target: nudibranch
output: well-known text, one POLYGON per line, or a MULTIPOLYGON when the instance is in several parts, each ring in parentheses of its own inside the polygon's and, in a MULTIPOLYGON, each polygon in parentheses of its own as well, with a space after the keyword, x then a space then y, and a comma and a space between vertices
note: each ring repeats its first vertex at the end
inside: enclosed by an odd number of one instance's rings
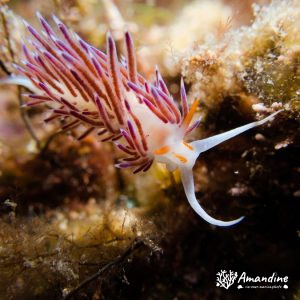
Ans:
POLYGON ((72 129, 80 125, 85 125, 86 129, 79 139, 83 138, 92 132, 96 133, 101 141, 110 141, 127 156, 115 167, 124 168, 132 168, 133 173, 146 172, 151 166, 154 161, 165 164, 169 171, 173 171, 178 168, 180 172, 185 194, 194 211, 206 221, 211 224, 219 226, 228 226, 233 225, 241 221, 243 217, 230 221, 224 221, 216 219, 206 213, 197 200, 195 195, 193 174, 192 170, 196 160, 201 153, 256 126, 261 125, 272 119, 278 112, 272 114, 266 118, 211 137, 189 143, 186 140, 187 135, 196 128, 200 120, 193 121, 194 114, 200 101, 195 100, 189 108, 183 80, 181 80, 181 104, 180 108, 169 93, 167 86, 156 67, 154 82, 150 82, 137 72, 137 62, 131 37, 129 33, 125 32, 126 57, 118 59, 115 43, 110 33, 107 34, 107 49, 106 54, 86 42, 64 25, 57 17, 53 17, 58 29, 56 33, 41 15, 37 13, 42 29, 41 33, 25 22, 26 26, 32 37, 22 46, 25 58, 21 65, 15 65, 17 75, 1 81, 4 83, 18 84, 26 87, 33 92, 27 95, 29 99, 27 106, 45 104, 52 112, 45 122, 49 122, 62 117, 65 121, 62 129, 72 129))

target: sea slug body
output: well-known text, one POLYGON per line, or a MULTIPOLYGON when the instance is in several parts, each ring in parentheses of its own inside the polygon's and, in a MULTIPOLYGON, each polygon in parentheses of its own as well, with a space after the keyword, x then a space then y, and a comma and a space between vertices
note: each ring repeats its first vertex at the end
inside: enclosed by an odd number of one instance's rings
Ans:
POLYGON ((231 221, 222 221, 209 216, 203 209, 197 200, 195 195, 192 169, 198 156, 203 152, 245 131, 265 123, 273 118, 279 111, 262 120, 245 125, 221 134, 189 143, 185 141, 187 135, 196 128, 201 120, 192 121, 199 103, 196 99, 189 108, 183 80, 181 82, 181 109, 173 99, 158 69, 153 83, 149 82, 137 72, 137 64, 132 39, 129 33, 125 32, 125 41, 127 53, 126 59, 119 60, 117 54, 115 43, 111 35, 107 33, 107 49, 106 54, 84 41, 77 35, 69 30, 57 17, 53 18, 60 32, 60 36, 56 33, 41 15, 36 13, 43 28, 42 34, 25 22, 27 28, 33 39, 27 39, 27 45, 23 44, 23 51, 26 58, 22 66, 14 65, 19 75, 4 79, 1 83, 19 84, 27 87, 33 93, 27 95, 30 99, 26 106, 46 104, 53 112, 44 122, 49 122, 61 118, 66 121, 62 129, 71 129, 83 124, 87 127, 85 132, 78 138, 81 139, 93 132, 97 133, 101 141, 110 141, 126 155, 116 166, 120 168, 132 168, 133 173, 146 172, 151 166, 154 161, 164 163, 170 171, 180 168, 181 178, 188 201, 197 214, 210 224, 221 226, 229 226, 238 223, 244 217, 231 221))

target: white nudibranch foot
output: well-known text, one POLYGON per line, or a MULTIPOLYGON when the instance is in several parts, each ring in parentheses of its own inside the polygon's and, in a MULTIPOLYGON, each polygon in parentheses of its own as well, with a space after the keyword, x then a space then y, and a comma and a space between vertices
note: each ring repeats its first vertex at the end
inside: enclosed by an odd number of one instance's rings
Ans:
MULTIPOLYGON (((194 181, 192 168, 187 168, 185 166, 180 167, 181 179, 187 199, 194 211, 207 222, 213 225, 225 227, 234 225, 238 223, 244 219, 244 216, 234 220, 228 221, 224 221, 216 219, 206 213, 199 203, 196 198, 194 185, 194 181)), ((283 110, 280 110, 263 119, 259 121, 253 122, 248 124, 226 132, 221 134, 216 135, 202 140, 198 140, 191 143, 191 144, 197 152, 197 155, 210 149, 225 141, 234 137, 250 129, 260 125, 264 124, 270 120, 283 110)))

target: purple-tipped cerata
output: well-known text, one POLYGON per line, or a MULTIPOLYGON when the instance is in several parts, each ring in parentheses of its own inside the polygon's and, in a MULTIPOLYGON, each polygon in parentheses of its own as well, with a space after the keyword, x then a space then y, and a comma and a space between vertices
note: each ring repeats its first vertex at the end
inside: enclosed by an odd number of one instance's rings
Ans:
POLYGON ((239 222, 242 218, 232 221, 221 221, 210 216, 204 211, 195 197, 193 176, 192 169, 199 154, 236 135, 270 120, 276 113, 264 119, 209 138, 188 143, 185 140, 186 135, 196 128, 200 121, 196 120, 192 123, 193 116, 198 106, 198 99, 189 108, 184 84, 182 79, 180 88, 181 100, 181 109, 173 99, 157 67, 155 71, 155 79, 153 83, 148 81, 137 72, 137 62, 132 39, 128 31, 125 35, 126 57, 119 60, 115 43, 110 33, 107 34, 107 45, 106 54, 87 43, 66 27, 57 17, 52 17, 57 26, 58 35, 51 27, 43 17, 37 13, 42 29, 42 34, 25 22, 27 28, 31 36, 22 47, 26 59, 21 66, 15 66, 16 70, 19 75, 3 80, 2 83, 20 84, 29 88, 32 92, 29 96, 28 106, 46 104, 52 111, 51 115, 44 122, 50 122, 61 118, 66 121, 62 127, 66 130, 75 128, 80 125, 85 125, 86 129, 78 139, 82 139, 92 132, 96 133, 102 141, 112 141, 126 156, 116 166, 120 168, 132 168, 134 173, 148 170, 154 161, 166 164, 169 170, 180 169, 181 177, 188 200, 194 210, 205 220, 213 225, 228 226, 239 222))

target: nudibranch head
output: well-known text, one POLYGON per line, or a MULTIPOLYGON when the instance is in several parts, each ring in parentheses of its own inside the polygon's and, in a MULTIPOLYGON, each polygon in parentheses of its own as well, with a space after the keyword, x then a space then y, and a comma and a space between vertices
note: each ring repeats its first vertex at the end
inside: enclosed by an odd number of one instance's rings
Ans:
MULTIPOLYGON (((188 143, 184 140, 186 134, 195 128, 198 124, 200 120, 196 121, 192 127, 189 126, 198 105, 199 101, 197 99, 192 105, 190 110, 186 114, 184 118, 183 117, 179 127, 173 127, 169 134, 165 137, 162 147, 158 148, 154 151, 156 161, 166 164, 167 168, 171 171, 176 170, 174 169, 184 167, 192 169, 196 160, 199 155, 199 153, 195 150, 193 146, 188 143)), ((182 98, 185 98, 185 92, 183 82, 181 87, 182 93, 182 98)))
POLYGON ((199 154, 204 151, 246 130, 262 124, 262 121, 252 123, 229 132, 204 140, 196 141, 190 144, 186 142, 186 136, 199 125, 200 120, 191 122, 200 101, 195 100, 189 109, 183 81, 181 79, 181 109, 173 99, 160 73, 156 67, 154 82, 150 82, 137 72, 137 63, 131 36, 127 31, 125 34, 126 58, 119 60, 115 43, 111 35, 107 34, 107 45, 106 54, 86 42, 66 27, 57 17, 53 17, 59 32, 58 35, 41 15, 37 12, 42 28, 42 34, 25 22, 26 26, 32 37, 27 39, 27 45, 22 45, 25 58, 22 66, 16 65, 16 69, 20 75, 12 77, 1 82, 24 85, 33 92, 27 95, 30 100, 27 105, 47 104, 52 113, 44 120, 50 122, 59 119, 63 120, 62 130, 68 130, 83 125, 87 128, 78 138, 79 140, 96 131, 101 141, 111 141, 127 155, 116 166, 120 168, 132 168, 134 173, 148 170, 154 161, 165 163, 170 170, 180 169, 185 192, 190 203, 194 210, 208 222, 215 225, 226 226, 235 224, 238 220, 227 222, 217 220, 207 215, 195 198, 192 169, 199 154))

